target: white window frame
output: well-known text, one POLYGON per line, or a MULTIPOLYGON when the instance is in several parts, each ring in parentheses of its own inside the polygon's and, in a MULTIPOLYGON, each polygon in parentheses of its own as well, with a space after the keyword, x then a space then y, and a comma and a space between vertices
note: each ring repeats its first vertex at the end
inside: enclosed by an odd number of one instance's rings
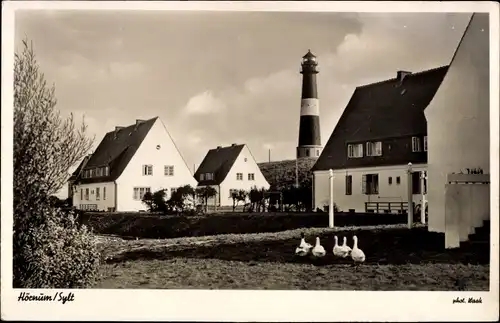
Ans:
POLYGON ((381 141, 377 141, 375 142, 367 142, 366 145, 366 156, 382 156, 382 143, 381 141))
POLYGON ((419 137, 412 137, 412 152, 422 152, 421 141, 419 137))
POLYGON ((143 198, 146 192, 151 192, 151 188, 149 187, 134 187, 133 190, 133 199, 136 200, 142 201, 143 198))
POLYGON ((248 180, 250 181, 254 181, 255 179, 255 173, 248 173, 248 180))
POLYGON ((428 136, 424 136, 424 141, 423 139, 424 143, 423 141, 423 147, 424 151, 427 151, 428 150, 427 137, 428 136))
POLYGON ((348 149, 348 158, 362 158, 363 156, 363 144, 348 144, 347 151, 348 149), (356 152, 358 153, 355 153, 356 152))
POLYGON ((243 173, 236 173, 236 180, 243 181, 243 173))
POLYGON ((213 173, 205 173, 205 179, 208 180, 213 180, 213 173))
POLYGON ((100 200, 100 187, 96 187, 95 191, 96 199, 96 200, 100 200))
POLYGON ((142 175, 145 176, 152 176, 153 174, 153 165, 147 164, 149 165, 143 165, 142 170, 142 175))
POLYGON ((200 175, 200 181, 204 181, 205 179, 205 175, 206 174, 202 173, 200 175))
POLYGON ((164 168, 164 175, 167 176, 174 176, 174 166, 172 165, 165 165, 164 168))

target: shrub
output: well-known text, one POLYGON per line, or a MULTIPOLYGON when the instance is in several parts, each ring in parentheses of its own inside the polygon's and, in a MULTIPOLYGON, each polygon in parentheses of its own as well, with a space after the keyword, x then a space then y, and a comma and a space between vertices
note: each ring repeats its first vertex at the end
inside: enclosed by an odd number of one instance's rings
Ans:
POLYGON ((36 211, 43 219, 43 223, 29 228, 24 232, 16 232, 17 240, 14 247, 17 252, 14 255, 14 288, 83 288, 92 285, 98 276, 99 264, 99 252, 90 233, 84 225, 79 229, 72 211, 66 213, 47 205, 43 207, 39 206, 36 211))
POLYGON ((69 169, 86 155, 92 145, 93 140, 87 137, 85 123, 77 128, 71 116, 64 120, 56 108, 55 87, 49 87, 40 71, 32 48, 24 40, 22 53, 15 55, 14 74, 14 113, 13 186, 14 196, 13 207, 14 211, 13 244, 13 287, 18 288, 62 288, 85 287, 91 284, 96 278, 99 260, 92 234, 83 227, 79 227, 70 208, 66 204, 64 212, 57 206, 63 204, 58 198, 49 196, 58 191, 66 182, 69 176, 69 169))

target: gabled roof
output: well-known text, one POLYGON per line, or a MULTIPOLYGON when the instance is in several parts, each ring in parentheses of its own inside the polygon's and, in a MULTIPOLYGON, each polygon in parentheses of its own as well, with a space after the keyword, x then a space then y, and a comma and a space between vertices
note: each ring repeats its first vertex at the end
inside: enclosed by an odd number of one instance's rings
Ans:
POLYGON ((244 144, 238 145, 234 144, 226 147, 219 147, 209 150, 207 154, 198 168, 194 176, 198 181, 198 186, 211 185, 218 185, 222 183, 231 169, 237 158, 245 146, 244 144), (212 180, 200 180, 200 174, 213 173, 215 178, 212 180))
POLYGON ((137 122, 134 124, 108 132, 103 139, 85 166, 84 170, 98 167, 109 166, 109 176, 105 176, 92 178, 82 178, 81 173, 78 178, 78 183, 84 184, 89 183, 107 182, 116 180, 122 173, 132 158, 157 119, 157 117, 151 119, 137 122))
POLYGON ((312 170, 322 170, 346 168, 347 157, 346 144, 350 142, 360 142, 381 139, 403 137, 415 135, 426 135, 427 127, 424 110, 433 98, 443 79, 448 69, 448 65, 412 74, 405 72, 398 73, 402 78, 394 78, 356 88, 349 102, 312 170))

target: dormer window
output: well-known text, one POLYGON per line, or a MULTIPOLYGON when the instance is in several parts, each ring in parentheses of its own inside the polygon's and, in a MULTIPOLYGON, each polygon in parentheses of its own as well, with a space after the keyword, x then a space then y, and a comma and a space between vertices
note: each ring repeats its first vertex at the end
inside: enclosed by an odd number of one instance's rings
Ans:
POLYGON ((200 174, 200 181, 203 181, 205 178, 205 174, 201 173, 203 174, 200 174))

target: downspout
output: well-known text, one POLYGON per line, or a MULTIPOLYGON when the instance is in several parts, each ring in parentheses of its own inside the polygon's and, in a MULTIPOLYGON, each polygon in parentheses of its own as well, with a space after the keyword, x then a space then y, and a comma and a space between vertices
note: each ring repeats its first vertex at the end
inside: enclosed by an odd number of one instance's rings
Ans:
POLYGON ((114 210, 115 212, 119 211, 117 209, 117 185, 116 181, 117 180, 113 181, 114 185, 114 210))

